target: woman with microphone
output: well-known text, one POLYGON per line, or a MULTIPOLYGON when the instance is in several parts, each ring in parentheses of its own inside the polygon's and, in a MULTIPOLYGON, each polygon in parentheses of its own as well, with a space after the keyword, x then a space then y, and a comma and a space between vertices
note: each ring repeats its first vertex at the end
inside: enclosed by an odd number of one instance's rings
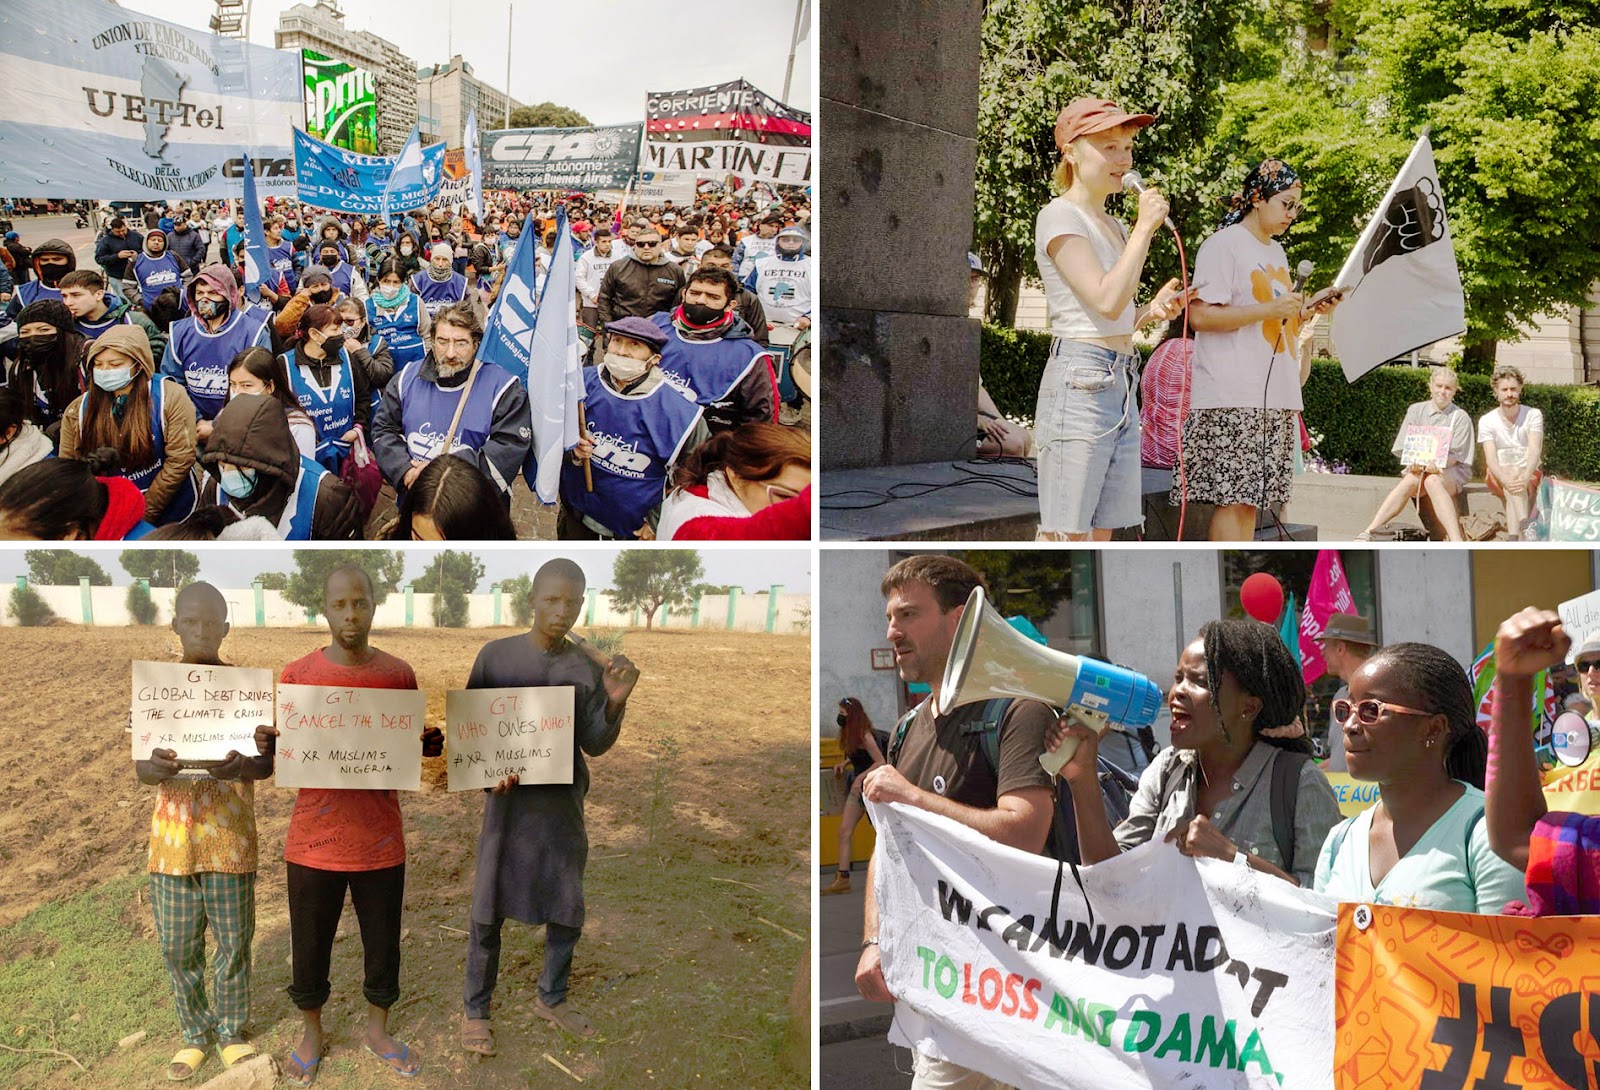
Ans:
POLYGON ((1113 529, 1141 524, 1139 417, 1135 396, 1139 358, 1131 344, 1134 330, 1152 321, 1172 319, 1182 312, 1184 300, 1176 279, 1169 280, 1145 309, 1133 303, 1151 242, 1168 215, 1168 202, 1152 188, 1139 192, 1137 221, 1132 231, 1104 210, 1107 199, 1123 190, 1123 178, 1132 171, 1132 146, 1139 130, 1154 122, 1154 115, 1127 113, 1108 100, 1081 98, 1068 105, 1057 118, 1054 140, 1062 156, 1052 176, 1061 193, 1037 214, 1035 255, 1047 298, 1053 339, 1050 357, 1041 381, 1036 411, 1041 540, 1109 540, 1113 529))
POLYGON ((1277 240, 1294 222, 1302 209, 1302 184, 1294 170, 1280 160, 1268 158, 1249 171, 1241 190, 1232 197, 1221 229, 1202 244, 1196 257, 1189 325, 1196 332, 1189 412, 1183 427, 1181 471, 1171 494, 1172 506, 1196 501, 1216 505, 1208 533, 1212 541, 1252 540, 1259 507, 1287 503, 1290 496, 1303 380, 1309 372, 1310 324, 1303 319, 1332 311, 1339 294, 1331 290, 1307 304, 1300 292, 1310 265, 1293 281, 1283 247, 1277 240))

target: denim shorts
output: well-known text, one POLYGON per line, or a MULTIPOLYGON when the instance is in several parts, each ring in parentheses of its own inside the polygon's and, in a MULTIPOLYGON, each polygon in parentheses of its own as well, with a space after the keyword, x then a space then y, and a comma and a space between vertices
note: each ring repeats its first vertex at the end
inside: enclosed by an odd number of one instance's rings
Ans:
POLYGON ((1035 416, 1041 533, 1085 533, 1091 530, 1142 526, 1140 423, 1137 399, 1139 357, 1092 344, 1056 338, 1042 377, 1035 416))

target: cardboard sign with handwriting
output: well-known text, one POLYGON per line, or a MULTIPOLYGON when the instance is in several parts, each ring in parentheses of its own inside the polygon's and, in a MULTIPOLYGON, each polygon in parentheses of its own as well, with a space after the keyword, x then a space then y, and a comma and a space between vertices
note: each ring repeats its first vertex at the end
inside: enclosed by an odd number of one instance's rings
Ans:
POLYGON ((275 781, 279 787, 420 790, 421 739, 427 694, 418 690, 375 688, 341 688, 281 683, 278 688, 275 781))
POLYGON ((574 686, 551 686, 450 691, 446 695, 447 715, 446 746, 449 791, 491 788, 507 776, 516 773, 522 784, 569 784, 573 783, 574 711, 574 686))
POLYGON ((133 661, 132 665, 131 744, 133 760, 148 760, 154 748, 173 750, 179 760, 223 760, 231 750, 249 756, 256 755, 255 727, 273 723, 274 688, 272 670, 227 666, 145 661, 133 661))

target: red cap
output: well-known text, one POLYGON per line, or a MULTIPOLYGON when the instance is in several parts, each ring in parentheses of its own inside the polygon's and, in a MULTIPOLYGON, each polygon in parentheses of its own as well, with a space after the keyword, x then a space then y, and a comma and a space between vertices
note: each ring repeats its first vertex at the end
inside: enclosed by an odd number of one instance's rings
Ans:
POLYGON ((1128 114, 1110 100, 1079 98, 1070 103, 1058 116, 1054 131, 1055 140, 1058 150, 1062 150, 1075 140, 1083 136, 1128 124, 1142 128, 1151 124, 1157 119, 1152 114, 1128 114))

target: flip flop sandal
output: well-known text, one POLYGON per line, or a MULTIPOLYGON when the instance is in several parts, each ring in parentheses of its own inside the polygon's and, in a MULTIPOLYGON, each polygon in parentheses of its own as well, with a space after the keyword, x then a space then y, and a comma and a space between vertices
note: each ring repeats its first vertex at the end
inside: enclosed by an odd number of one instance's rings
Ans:
POLYGON ((185 1047, 175 1054, 169 1064, 167 1071, 167 1080, 175 1082, 187 1081, 196 1074, 207 1058, 207 1053, 198 1047, 185 1047), (184 1074, 176 1074, 174 1069, 180 1067, 188 1068, 184 1074))
POLYGON ((463 1018, 461 1041, 462 1046, 466 1051, 485 1057, 491 1057, 497 1055, 491 1019, 479 1019, 463 1018))
POLYGON ((584 1039, 593 1038, 596 1034, 596 1030, 585 1016, 568 1002, 564 1001, 555 1007, 547 1006, 542 999, 537 999, 535 1006, 535 1013, 569 1034, 584 1039))
POLYGON ((410 1047, 401 1042, 399 1051, 391 1053, 380 1053, 369 1044, 365 1046, 367 1051, 383 1060, 394 1074, 403 1078, 414 1078, 420 1073, 420 1065, 407 1070, 397 1064, 407 1064, 411 1058, 410 1047))
POLYGON ((237 1064, 257 1055, 258 1051, 253 1045, 243 1042, 234 1042, 227 1044, 219 1044, 218 1049, 219 1056, 225 1068, 232 1068, 237 1064))
POLYGON ((315 1059, 308 1062, 300 1059, 297 1052, 292 1050, 288 1055, 285 1063, 282 1067, 283 1078, 291 1086, 306 1088, 311 1087, 316 1080, 321 1061, 326 1055, 326 1049, 315 1059), (292 1063, 294 1070, 289 1067, 292 1063))

